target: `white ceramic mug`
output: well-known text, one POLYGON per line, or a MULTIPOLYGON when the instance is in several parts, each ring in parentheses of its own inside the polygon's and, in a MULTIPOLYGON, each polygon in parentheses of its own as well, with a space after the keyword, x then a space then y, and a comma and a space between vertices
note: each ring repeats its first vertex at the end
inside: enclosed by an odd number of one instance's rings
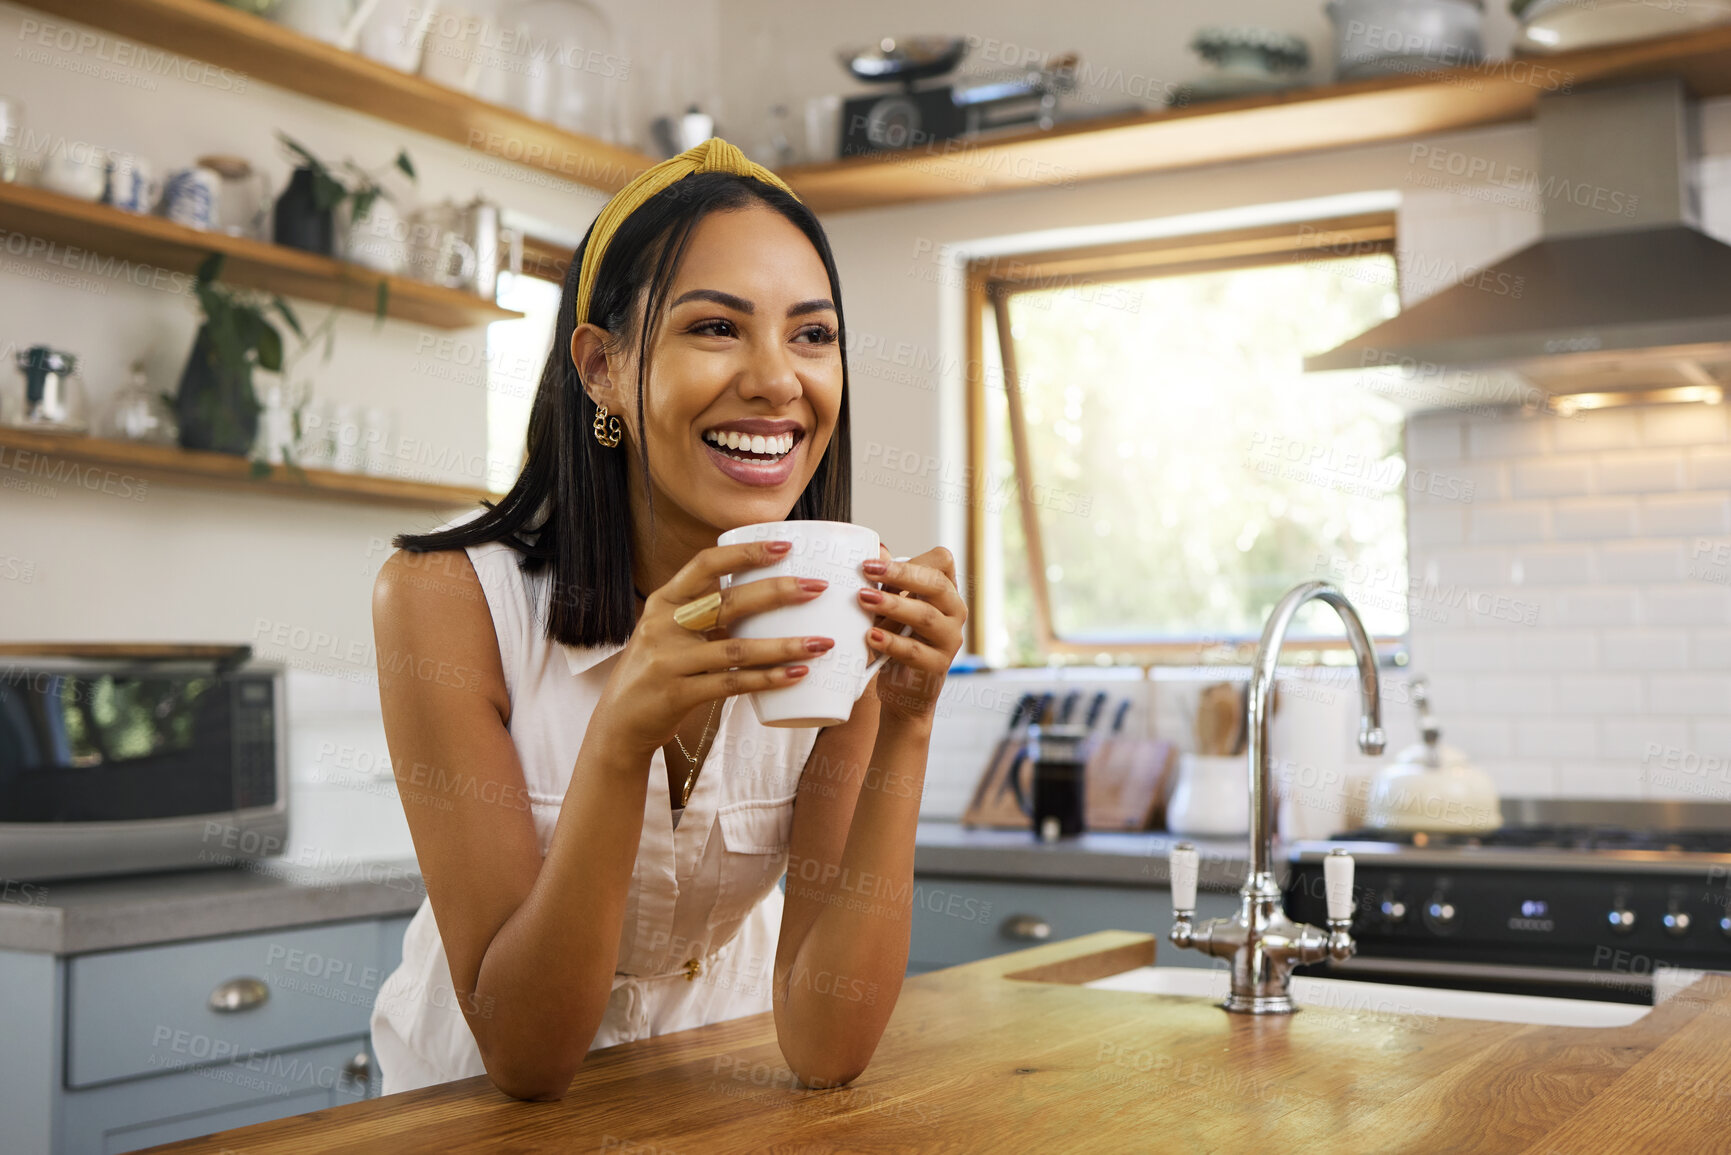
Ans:
POLYGON ((150 163, 143 158, 126 153, 112 153, 110 159, 108 182, 108 200, 113 206, 135 214, 150 214, 162 192, 162 182, 154 176, 150 163))
MULTIPOLYGON (((727 628, 730 636, 751 639, 817 636, 834 638, 834 646, 824 654, 799 659, 810 671, 795 684, 749 695, 760 723, 769 727, 819 727, 844 723, 875 672, 887 661, 887 654, 871 659, 866 639, 874 616, 858 599, 859 590, 871 584, 859 568, 863 562, 880 557, 879 535, 870 528, 846 522, 801 520, 747 525, 721 533, 717 543, 724 546, 757 541, 786 540, 793 544, 787 555, 770 565, 722 577, 722 588, 775 576, 819 577, 829 581, 828 588, 807 602, 779 607, 739 620, 727 628)), ((903 637, 911 633, 911 627, 902 628, 903 637)))

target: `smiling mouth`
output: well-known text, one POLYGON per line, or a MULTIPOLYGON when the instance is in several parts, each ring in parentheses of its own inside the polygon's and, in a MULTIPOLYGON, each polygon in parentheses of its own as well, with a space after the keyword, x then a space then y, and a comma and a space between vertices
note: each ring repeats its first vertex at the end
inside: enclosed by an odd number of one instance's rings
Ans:
POLYGON ((804 436, 801 431, 767 436, 744 434, 736 432, 712 430, 703 434, 703 440, 725 456, 741 462, 762 464, 776 462, 787 456, 804 436))

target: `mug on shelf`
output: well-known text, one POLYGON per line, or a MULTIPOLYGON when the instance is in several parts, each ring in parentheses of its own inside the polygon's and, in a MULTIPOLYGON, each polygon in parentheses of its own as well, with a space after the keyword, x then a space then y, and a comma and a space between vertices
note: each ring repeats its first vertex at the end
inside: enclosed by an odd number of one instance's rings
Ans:
POLYGON ((168 179, 163 194, 163 214, 170 220, 187 227, 202 230, 210 230, 217 225, 217 199, 222 180, 217 172, 201 165, 194 165, 177 171, 168 179))

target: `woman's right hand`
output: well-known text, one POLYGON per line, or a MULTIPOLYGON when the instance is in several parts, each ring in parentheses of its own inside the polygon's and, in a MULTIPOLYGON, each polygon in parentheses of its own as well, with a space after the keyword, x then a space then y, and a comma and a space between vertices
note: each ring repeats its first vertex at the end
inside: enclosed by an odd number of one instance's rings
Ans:
POLYGON ((665 585, 649 594, 642 614, 609 679, 595 714, 622 743, 646 756, 672 740, 680 721, 697 706, 719 698, 794 684, 810 670, 801 662, 830 650, 833 637, 794 637, 754 640, 728 637, 727 627, 738 620, 777 607, 800 604, 816 598, 829 584, 819 578, 773 577, 720 588, 721 575, 764 567, 783 559, 792 544, 785 542, 752 542, 702 549, 665 585), (716 627, 701 634, 675 622, 675 610, 720 589, 721 599, 716 627))

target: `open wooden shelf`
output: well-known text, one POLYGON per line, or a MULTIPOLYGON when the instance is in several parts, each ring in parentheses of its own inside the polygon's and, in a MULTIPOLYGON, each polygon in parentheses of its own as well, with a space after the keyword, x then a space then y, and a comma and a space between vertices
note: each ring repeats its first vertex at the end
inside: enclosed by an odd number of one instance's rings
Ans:
POLYGON ((188 291, 192 274, 210 253, 225 254, 221 282, 339 306, 370 314, 375 310, 377 285, 388 284, 387 316, 444 329, 459 329, 523 316, 475 294, 381 273, 313 253, 218 232, 193 229, 159 217, 135 214, 35 187, 0 182, 0 228, 56 243, 63 248, 54 261, 69 274, 109 278, 176 292, 188 291), (188 275, 180 278, 158 277, 153 270, 188 275))
POLYGON ((1489 62, 1478 66, 1312 87, 1112 118, 1062 122, 1048 131, 1032 130, 975 142, 937 142, 925 147, 786 168, 780 174, 814 209, 832 211, 958 198, 984 193, 1058 187, 1077 182, 1382 142, 1529 118, 1539 97, 1548 91, 1570 91, 1605 82, 1680 74, 1696 97, 1731 95, 1731 25, 1671 36, 1566 53, 1489 62))
MULTIPOLYGON (((1034 130, 784 169, 781 174, 813 209, 832 212, 1067 185, 1086 181, 1405 139, 1529 118, 1540 95, 1611 81, 1680 74, 1698 98, 1731 94, 1731 25, 1568 53, 1495 61, 1476 66, 1318 86, 1122 116, 1065 121, 1047 131, 1034 130)), ((350 53, 212 0, 18 0, 31 8, 233 70, 268 83, 470 147, 477 155, 546 172, 609 193, 620 188, 655 158, 562 129, 350 53)))
POLYGON ((51 487, 87 488, 97 492, 122 492, 125 477, 194 487, 440 510, 472 507, 483 499, 496 500, 500 495, 468 487, 322 469, 305 469, 298 474, 277 466, 267 475, 255 477, 251 460, 228 454, 187 450, 86 436, 0 426, 0 447, 5 473, 21 483, 32 481, 51 487), (121 475, 90 477, 91 467, 121 475))
POLYGON ((656 160, 647 155, 545 123, 303 35, 284 26, 211 0, 18 0, 30 8, 231 70, 235 73, 466 146, 483 155, 543 171, 585 186, 613 193, 656 160))

